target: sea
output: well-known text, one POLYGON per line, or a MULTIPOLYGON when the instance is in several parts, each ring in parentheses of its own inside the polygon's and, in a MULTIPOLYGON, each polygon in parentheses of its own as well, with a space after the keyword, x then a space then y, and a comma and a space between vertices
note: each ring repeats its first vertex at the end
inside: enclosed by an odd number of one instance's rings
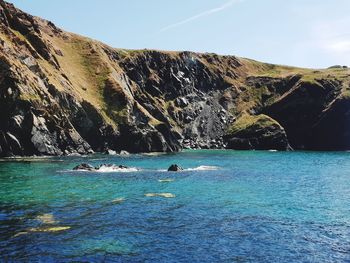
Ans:
POLYGON ((212 150, 187 150, 182 152, 165 154, 98 155, 61 157, 14 158, 0 160, 0 262, 289 262, 350 262, 350 152, 299 152, 212 150), (90 171, 73 171, 74 167, 81 163, 88 163, 94 166, 102 165, 101 169, 90 171), (168 167, 172 164, 177 164, 185 170, 177 172, 167 172, 168 167), (126 170, 102 164, 126 165, 126 170))

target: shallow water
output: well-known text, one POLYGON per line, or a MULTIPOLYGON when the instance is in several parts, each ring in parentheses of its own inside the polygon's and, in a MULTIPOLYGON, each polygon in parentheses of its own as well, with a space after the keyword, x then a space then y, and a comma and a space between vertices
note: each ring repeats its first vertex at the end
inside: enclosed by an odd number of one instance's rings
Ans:
POLYGON ((73 261, 106 262, 350 262, 350 153, 344 152, 319 153, 315 152, 213 151, 188 151, 182 153, 163 155, 152 155, 69 157, 0 162, 0 261, 51 261, 68 262, 73 261), (140 170, 127 172, 72 172, 71 168, 82 162, 88 162, 96 166, 102 163, 123 164, 140 170), (171 163, 176 163, 188 169, 178 173, 164 171, 171 163))

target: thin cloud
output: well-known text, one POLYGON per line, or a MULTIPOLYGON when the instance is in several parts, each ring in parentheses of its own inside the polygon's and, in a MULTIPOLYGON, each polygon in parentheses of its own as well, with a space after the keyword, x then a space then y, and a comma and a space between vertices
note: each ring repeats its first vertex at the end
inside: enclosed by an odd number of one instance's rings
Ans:
POLYGON ((203 12, 188 18, 176 23, 172 24, 169 25, 161 29, 160 32, 164 32, 177 27, 188 23, 203 17, 211 15, 222 11, 228 8, 237 3, 244 1, 245 0, 231 0, 227 2, 220 6, 203 12))
POLYGON ((311 32, 311 36, 313 36, 313 40, 314 46, 329 53, 330 56, 335 56, 337 59, 342 58, 349 57, 350 53, 350 35, 349 30, 347 26, 350 22, 350 18, 346 17, 341 18, 333 20, 325 20, 321 22, 316 23, 313 27, 311 32))
POLYGON ((342 41, 334 42, 326 46, 329 50, 340 53, 346 53, 350 52, 350 40, 344 40, 342 41))

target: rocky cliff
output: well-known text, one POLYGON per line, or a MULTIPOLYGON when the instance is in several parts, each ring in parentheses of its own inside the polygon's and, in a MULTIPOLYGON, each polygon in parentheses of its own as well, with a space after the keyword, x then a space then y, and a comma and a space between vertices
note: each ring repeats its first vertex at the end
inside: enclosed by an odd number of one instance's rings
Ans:
POLYGON ((124 150, 132 152, 175 151, 185 148, 279 149, 338 150, 350 149, 350 70, 341 68, 313 70, 267 64, 243 58, 186 52, 170 52, 143 50, 128 50, 116 49, 94 40, 63 31, 50 22, 27 14, 17 9, 12 5, 0 0, 0 156, 23 155, 55 155, 98 152, 109 149, 117 151, 124 150))

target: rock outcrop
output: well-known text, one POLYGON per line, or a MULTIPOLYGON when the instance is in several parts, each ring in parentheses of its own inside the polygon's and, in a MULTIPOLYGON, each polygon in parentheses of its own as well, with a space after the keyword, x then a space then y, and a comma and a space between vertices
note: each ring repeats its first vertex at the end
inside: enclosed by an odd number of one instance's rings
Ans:
POLYGON ((82 163, 78 165, 73 168, 73 170, 77 171, 79 170, 88 171, 92 171, 96 169, 96 168, 89 164, 85 163, 82 163))
POLYGON ((73 171, 101 171, 105 172, 118 171, 126 171, 126 170, 131 171, 135 171, 138 169, 134 168, 130 168, 124 165, 106 164, 100 164, 100 165, 95 167, 89 164, 85 163, 81 163, 73 168, 73 171))
POLYGON ((287 150, 289 146, 286 132, 280 124, 276 121, 269 117, 265 115, 261 114, 262 115, 252 116, 244 115, 236 121, 229 131, 227 135, 224 136, 224 140, 226 141, 227 145, 226 147, 230 149, 245 150, 250 150, 254 149, 259 150, 287 150))
POLYGON ((168 169, 168 171, 172 171, 175 172, 179 171, 183 171, 183 168, 176 164, 172 164, 168 169))
POLYGON ((56 155, 85 154, 95 152, 119 152, 123 150, 130 152, 177 151, 184 148, 285 149, 289 148, 313 150, 350 150, 350 70, 343 67, 315 70, 272 65, 238 57, 188 52, 168 52, 145 50, 128 50, 116 49, 94 40, 63 31, 50 22, 27 14, 12 5, 0 0, 0 156, 25 155, 56 155), (241 125, 246 117, 253 121, 246 126, 241 125))

